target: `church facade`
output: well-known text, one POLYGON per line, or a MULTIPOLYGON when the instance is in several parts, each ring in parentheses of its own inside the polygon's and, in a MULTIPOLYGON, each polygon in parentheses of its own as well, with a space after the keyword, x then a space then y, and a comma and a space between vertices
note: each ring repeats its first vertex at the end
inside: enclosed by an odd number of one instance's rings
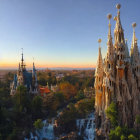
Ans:
POLYGON ((113 101, 117 106, 118 118, 118 125, 123 126, 127 126, 130 128, 135 128, 135 120, 136 115, 140 115, 140 58, 136 35, 135 36, 135 31, 136 23, 132 23, 133 30, 132 45, 131 43, 130 55, 129 53, 127 41, 124 36, 124 30, 123 30, 120 18, 120 9, 121 5, 119 4, 115 7, 118 9, 117 14, 117 16, 113 19, 117 22, 116 23, 114 31, 114 43, 113 41, 111 33, 111 27, 110 20, 112 16, 111 14, 108 15, 109 23, 107 46, 107 53, 104 59, 102 59, 101 49, 100 42, 101 44, 101 39, 99 39, 99 51, 96 69, 95 74, 95 81, 94 85, 95 89, 95 106, 96 114, 95 112, 96 118, 95 122, 96 124, 96 133, 97 135, 101 135, 107 137, 111 126, 110 122, 106 116, 106 115, 105 111, 113 101))
POLYGON ((26 65, 24 63, 23 52, 22 55, 21 63, 19 63, 19 67, 16 74, 14 75, 14 79, 11 84, 10 86, 11 92, 10 90, 10 95, 15 95, 16 91, 18 87, 18 86, 22 85, 26 87, 28 92, 32 94, 37 94, 39 92, 38 88, 37 77, 35 65, 33 62, 33 67, 31 72, 27 71, 26 69, 26 65))

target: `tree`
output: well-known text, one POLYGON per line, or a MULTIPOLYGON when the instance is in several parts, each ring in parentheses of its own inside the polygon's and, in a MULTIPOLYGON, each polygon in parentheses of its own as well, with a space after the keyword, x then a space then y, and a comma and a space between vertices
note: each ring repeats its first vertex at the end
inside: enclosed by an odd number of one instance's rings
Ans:
POLYGON ((39 130, 43 128, 43 123, 41 119, 37 119, 34 123, 35 124, 33 124, 36 129, 39 130))
POLYGON ((131 134, 128 136, 128 140, 139 140, 132 134, 131 134))
POLYGON ((127 140, 125 136, 123 135, 121 135, 121 140, 127 140))
POLYGON ((76 88, 74 87, 76 86, 74 86, 68 82, 62 82, 64 83, 60 83, 59 87, 61 93, 62 92, 67 100, 71 99, 70 98, 75 96, 77 92, 76 88))
POLYGON ((110 120, 113 127, 115 128, 115 125, 116 127, 118 123, 117 118, 117 110, 116 105, 113 101, 108 108, 107 107, 106 114, 107 116, 110 120))
POLYGON ((139 126, 140 124, 140 115, 137 115, 136 118, 136 122, 139 126))
POLYGON ((31 103, 33 115, 35 115, 35 118, 37 115, 37 117, 41 115, 42 109, 42 102, 43 104, 42 97, 40 96, 35 96, 32 101, 31 103))
POLYGON ((14 103, 16 111, 21 112, 29 112, 30 110, 30 99, 28 91, 27 93, 27 88, 26 87, 21 85, 22 86, 18 86, 16 93, 14 96, 14 103))

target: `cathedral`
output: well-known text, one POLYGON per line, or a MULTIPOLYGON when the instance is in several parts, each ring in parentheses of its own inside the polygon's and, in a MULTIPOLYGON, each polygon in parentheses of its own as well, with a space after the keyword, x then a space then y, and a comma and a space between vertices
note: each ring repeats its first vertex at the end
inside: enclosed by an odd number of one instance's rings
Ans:
POLYGON ((140 115, 140 59, 139 52, 136 35, 135 36, 135 31, 136 23, 132 24, 133 29, 133 33, 131 46, 130 53, 129 52, 127 41, 124 36, 124 30, 123 30, 120 18, 120 10, 121 6, 122 5, 118 4, 116 5, 117 11, 117 15, 114 19, 116 23, 114 31, 114 41, 111 34, 111 25, 110 21, 112 17, 111 13, 110 15, 109 13, 107 17, 109 21, 108 28, 107 52, 105 57, 106 58, 102 59, 101 48, 101 39, 98 40, 99 44, 99 52, 98 57, 95 74, 95 84, 94 82, 95 90, 95 113, 96 119, 95 117, 96 129, 96 136, 101 135, 105 137, 107 137, 109 133, 111 125, 110 122, 106 116, 106 115, 105 111, 113 101, 117 106, 118 118, 118 125, 123 126, 128 126, 128 128, 135 128, 135 123, 136 115, 140 115))
POLYGON ((19 63, 19 67, 17 72, 18 73, 14 75, 14 79, 10 86, 11 89, 10 94, 10 95, 14 95, 16 92, 18 86, 22 85, 26 87, 28 92, 32 94, 37 94, 39 90, 38 89, 37 77, 36 70, 34 63, 33 62, 33 67, 32 72, 28 72, 26 69, 26 65, 24 63, 23 52, 22 55, 21 63, 19 63))

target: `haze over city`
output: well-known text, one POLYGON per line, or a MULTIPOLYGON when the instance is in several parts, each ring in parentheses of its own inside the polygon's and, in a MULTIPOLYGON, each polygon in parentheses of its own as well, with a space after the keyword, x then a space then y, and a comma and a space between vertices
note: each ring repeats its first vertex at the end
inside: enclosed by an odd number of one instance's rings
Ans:
MULTIPOLYGON (((140 2, 136 0, 129 1, 111 0, 106 1, 102 0, 54 0, 7 0, 5 1, 0 1, 0 67, 5 69, 10 68, 17 68, 19 62, 21 58, 21 48, 25 49, 24 50, 24 56, 27 67, 31 67, 33 60, 33 56, 37 68, 56 67, 87 68, 95 68, 98 54, 98 38, 102 38, 102 44, 101 42, 103 58, 105 56, 107 48, 106 44, 107 40, 108 25, 108 21, 105 13, 111 13, 113 17, 117 15, 115 4, 117 3, 121 3, 122 7, 120 11, 121 13, 121 19, 124 30, 125 36, 128 40, 129 49, 130 49, 132 37, 132 28, 131 24, 136 21, 137 25, 136 30, 136 35, 138 38, 138 44, 140 44, 139 40, 140 34, 140 18, 138 14, 139 6, 140 2)), ((112 26, 112 35, 114 28, 115 22, 112 18, 111 22, 112 26)))

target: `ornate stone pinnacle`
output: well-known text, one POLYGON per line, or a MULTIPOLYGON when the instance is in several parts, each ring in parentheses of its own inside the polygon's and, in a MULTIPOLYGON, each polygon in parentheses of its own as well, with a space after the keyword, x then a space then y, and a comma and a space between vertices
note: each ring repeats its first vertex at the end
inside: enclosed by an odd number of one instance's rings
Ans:
POLYGON ((117 17, 115 15, 114 20, 117 21, 117 17))
POLYGON ((100 38, 98 40, 99 46, 100 48, 100 44, 102 40, 100 38))
POLYGON ((98 42, 98 43, 102 43, 100 42, 102 41, 99 37, 98 42))
POLYGON ((136 22, 134 22, 133 24, 132 22, 132 27, 135 28, 136 26, 136 22))
POLYGON ((118 10, 122 7, 121 6, 120 4, 117 4, 116 7, 118 10))
POLYGON ((113 16, 109 13, 107 16, 108 19, 110 20, 112 17, 113 16))

